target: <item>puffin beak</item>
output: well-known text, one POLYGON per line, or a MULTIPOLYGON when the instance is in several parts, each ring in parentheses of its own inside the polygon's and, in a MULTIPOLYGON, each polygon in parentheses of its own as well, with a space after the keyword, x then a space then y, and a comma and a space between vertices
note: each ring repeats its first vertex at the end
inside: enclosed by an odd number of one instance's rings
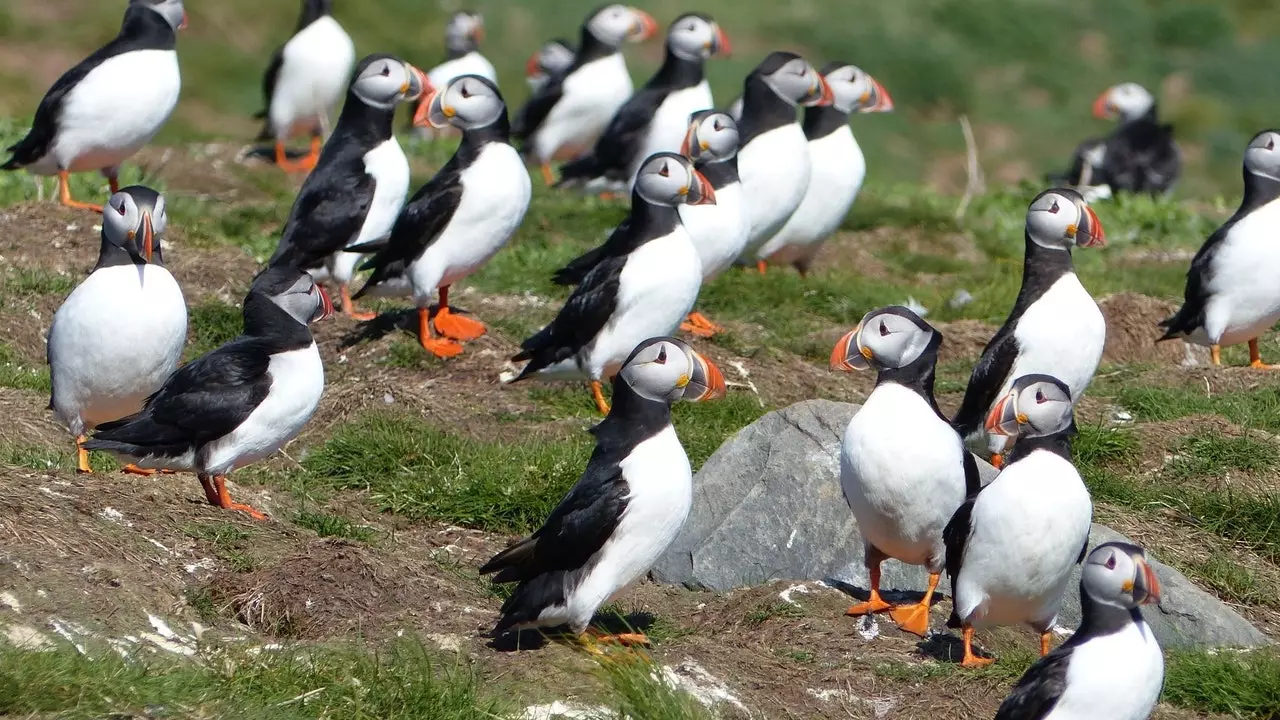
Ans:
POLYGON ((847 372, 870 369, 870 362, 874 357, 873 353, 868 349, 861 347, 859 340, 861 328, 860 324, 851 331, 842 336, 833 349, 830 359, 830 366, 834 369, 847 372))
POLYGON ((655 35, 660 28, 657 22, 652 16, 645 12, 636 8, 631 8, 634 15, 635 19, 629 38, 632 42, 641 42, 649 39, 655 35))
POLYGON ((695 156, 691 152, 694 138, 696 133, 697 123, 694 122, 689 125, 679 151, 681 155, 695 160, 695 156))
POLYGON ((684 400, 695 402, 720 398, 726 394, 727 388, 722 373, 713 363, 697 352, 693 352, 694 367, 691 375, 684 378, 683 395, 684 400))
POLYGON ((401 86, 401 93, 404 94, 406 101, 413 101, 421 98, 424 94, 432 89, 431 83, 424 72, 412 65, 405 63, 405 67, 408 73, 409 77, 407 82, 401 86))
POLYGON ((1027 418, 1017 412, 1016 393, 1010 392, 994 406, 985 421, 985 429, 990 434, 1015 437, 1019 434, 1019 427, 1027 418))
POLYGON ((316 288, 321 297, 321 305, 319 317, 315 318, 313 322, 326 319, 334 314, 335 309, 333 304, 323 287, 317 285, 316 288))
POLYGON ((178 31, 185 30, 188 26, 188 13, 184 10, 183 16, 181 21, 177 29, 178 31))
POLYGON ((869 97, 864 96, 864 103, 860 110, 861 113, 884 112, 889 112, 894 110, 894 104, 887 90, 876 80, 868 75, 868 79, 871 83, 873 87, 869 97))
POLYGON ((699 172, 694 170, 694 186, 687 201, 691 205, 716 205, 716 200, 714 189, 710 182, 699 172))
POLYGON ((1114 118, 1114 108, 1109 100, 1110 94, 1110 89, 1100 95, 1094 102, 1092 108, 1092 112, 1095 118, 1107 120, 1114 118))
POLYGON ((1161 600, 1161 588, 1157 577, 1147 560, 1140 556, 1134 557, 1136 568, 1132 593, 1135 601, 1142 605, 1159 604, 1161 600))
POLYGON ((829 106, 833 104, 834 100, 834 94, 828 82, 821 75, 817 75, 817 85, 811 88, 808 94, 801 104, 805 106, 829 106))
POLYGON ((1103 227, 1095 212, 1089 206, 1083 206, 1083 214, 1086 220, 1081 227, 1077 228, 1075 241, 1077 245, 1083 247, 1101 247, 1106 245, 1105 234, 1103 227))
POLYGON ((485 36, 484 25, 476 25, 471 33, 471 37, 477 44, 482 42, 485 36))
POLYGON ((526 74, 526 78, 532 78, 542 74, 541 66, 539 60, 540 56, 540 52, 535 52, 528 59, 525 66, 526 74))
POLYGON ((715 26, 715 36, 710 49, 713 55, 720 55, 729 56, 733 53, 730 41, 727 35, 717 23, 715 26))
POLYGON ((150 212, 143 212, 142 242, 138 244, 142 256, 148 264, 152 262, 154 247, 154 237, 150 212))

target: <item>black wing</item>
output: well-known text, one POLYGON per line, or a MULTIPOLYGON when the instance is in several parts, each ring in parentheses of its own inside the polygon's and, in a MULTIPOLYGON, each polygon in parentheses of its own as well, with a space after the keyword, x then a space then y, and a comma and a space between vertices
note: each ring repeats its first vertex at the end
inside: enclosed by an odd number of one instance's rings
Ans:
POLYGON ((1184 294, 1184 303, 1173 316, 1161 322, 1160 326, 1166 330, 1160 341, 1189 335, 1203 325, 1205 308, 1210 294, 1207 285, 1214 256, 1225 240, 1232 225, 1228 223, 1215 230, 1197 252, 1189 266, 1184 294))
POLYGON ((179 454, 188 448, 201 445, 228 434, 241 424, 266 397, 271 383, 268 373, 270 352, 262 340, 254 338, 239 338, 184 366, 174 373, 157 392, 148 399, 140 413, 102 425, 85 447, 91 449, 114 450, 133 455, 156 454, 160 455, 179 454))
POLYGON ((951 423, 962 437, 968 437, 982 427, 986 414, 1011 371, 1018 354, 1017 342, 1014 336, 1015 321, 1010 319, 996 334, 988 344, 972 373, 961 406, 951 423))
POLYGON ((562 180, 557 185, 574 181, 602 176, 618 180, 628 180, 631 166, 641 149, 654 116, 669 93, 667 89, 643 88, 631 97, 614 115, 589 156, 566 164, 561 169, 562 180))
POLYGON ((953 604, 952 613, 948 621, 948 627, 959 627, 961 623, 954 606, 955 584, 962 566, 967 543, 972 531, 972 515, 974 504, 982 488, 975 457, 965 449, 966 499, 956 511, 944 529, 943 536, 945 551, 945 569, 951 580, 953 604))
MULTIPOLYGON (((262 110, 253 116, 259 119, 268 119, 274 91, 283 62, 283 56, 284 46, 280 46, 274 53, 265 72, 263 79, 263 85, 264 105, 262 110)), ((264 134, 269 131, 269 126, 264 126, 264 134)), ((265 136, 258 139, 270 139, 265 136)))
POLYGON ((541 87, 524 103, 516 114, 512 122, 511 133, 512 138, 519 141, 527 142, 540 126, 555 105, 562 97, 564 75, 559 75, 550 79, 541 87))
POLYGON ((581 283, 570 296, 556 317, 542 330, 522 343, 522 351, 512 359, 529 361, 517 379, 522 379, 543 368, 571 357, 594 338, 606 324, 616 307, 621 272, 628 259, 627 255, 606 257, 589 271, 581 283))
POLYGON ((286 259, 301 268, 313 267, 327 257, 340 250, 357 237, 372 203, 376 182, 373 176, 367 173, 359 151, 331 143, 326 145, 316 169, 308 176, 292 208, 279 244, 271 259, 272 264, 286 259))
POLYGON ((606 257, 627 252, 634 242, 630 235, 631 220, 629 214, 610 234, 604 243, 575 258, 554 273, 552 279, 555 284, 564 285, 576 285, 581 284, 589 272, 606 257))
POLYGON ((1065 691, 1067 683, 1067 672, 1073 649, 1070 645, 1063 645, 1041 658, 1027 670, 1001 705, 994 720, 1041 720, 1049 715, 1065 691))

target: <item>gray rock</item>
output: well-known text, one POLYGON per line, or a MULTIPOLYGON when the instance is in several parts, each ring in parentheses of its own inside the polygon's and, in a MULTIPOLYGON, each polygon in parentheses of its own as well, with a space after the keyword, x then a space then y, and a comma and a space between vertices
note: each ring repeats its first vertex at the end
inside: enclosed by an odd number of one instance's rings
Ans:
MULTIPOLYGON (((686 526, 652 571, 657 581, 719 591, 780 579, 820 580, 864 590, 869 583, 857 527, 839 485, 839 451, 844 430, 859 405, 812 399, 768 414, 733 436, 709 458, 694 480, 693 508, 686 526)), ((1253 646, 1268 642, 1267 637, 1210 594, 1198 589, 1180 572, 1158 562, 1152 562, 1163 588, 1162 607, 1144 609, 1155 634, 1163 645, 1253 646)), ((883 589, 917 594, 923 591, 927 576, 922 568, 891 561, 883 564, 883 589)), ((1073 627, 1080 621, 1077 568, 1059 623, 1073 627)), ((1091 530, 1090 545, 1127 538, 1096 523, 1091 530)), ((996 475, 994 468, 979 459, 984 484, 996 475)))

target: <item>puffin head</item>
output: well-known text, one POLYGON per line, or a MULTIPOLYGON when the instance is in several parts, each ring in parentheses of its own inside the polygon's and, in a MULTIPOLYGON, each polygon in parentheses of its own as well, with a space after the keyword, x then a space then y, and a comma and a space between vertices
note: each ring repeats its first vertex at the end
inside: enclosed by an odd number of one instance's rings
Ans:
POLYGON ((790 104, 804 106, 830 106, 834 100, 832 89, 818 71, 800 56, 789 52, 777 51, 772 53, 753 70, 753 75, 759 78, 779 97, 790 104))
POLYGON ((626 383, 635 393, 647 399, 671 404, 679 400, 698 402, 723 397, 726 393, 726 385, 722 374, 715 365, 683 341, 673 337, 656 337, 641 342, 626 360, 617 375, 617 381, 626 383))
POLYGON ((654 36, 659 28, 654 18, 647 13, 634 7, 620 4, 610 4, 599 9, 589 16, 585 24, 586 31, 603 44, 612 47, 619 47, 626 42, 641 42, 654 36))
POLYGON ((1088 555, 1083 567, 1081 581, 1082 591, 1096 602, 1130 611, 1142 605, 1159 604, 1161 590, 1159 581, 1145 555, 1144 549, 1136 545, 1122 542, 1110 542, 1098 546, 1088 555))
POLYGON ((1155 104, 1154 96, 1139 83, 1127 82, 1110 87, 1099 96, 1093 104, 1093 115, 1100 119, 1114 120, 1118 119, 1125 123, 1135 120, 1147 114, 1155 104))
POLYGON ((644 200, 652 204, 673 206, 681 204, 700 205, 715 204, 715 195, 711 184, 703 175, 695 170, 691 159, 675 153, 663 152, 649 156, 640 167, 635 182, 635 192, 644 200))
POLYGON ((696 165, 727 160, 735 156, 738 148, 739 134, 736 122, 725 113, 709 110, 692 113, 690 124, 681 148, 681 153, 694 161, 696 165))
POLYGON ((839 112, 850 113, 888 112, 894 110, 894 104, 889 94, 881 84, 872 77, 854 65, 837 62, 833 62, 824 67, 821 73, 831 89, 834 100, 832 104, 839 112))
POLYGON ((1026 231, 1031 240, 1041 247, 1059 250, 1069 250, 1072 246, 1097 247, 1105 245, 1105 233, 1101 222, 1080 193, 1070 188, 1054 188, 1041 193, 1030 204, 1026 218, 1026 231))
POLYGON ((1073 418, 1073 405, 1070 391, 1066 384, 1052 376, 1041 374, 1027 374, 1016 379, 1007 393, 996 402, 985 421, 985 430, 991 434, 1012 437, 1041 437, 1055 434, 1069 428, 1073 418))
POLYGON ((570 43, 566 40, 558 38, 545 42, 540 49, 530 57, 526 63, 526 78, 532 83, 561 72, 566 69, 572 64, 576 54, 570 43))
POLYGON ((464 131, 487 127, 498 121, 506 111, 506 105, 498 89, 491 81, 476 75, 462 75, 449 82, 442 90, 432 93, 429 100, 421 103, 414 118, 414 125, 441 128, 450 125, 464 131))
POLYGON ((717 23, 709 17, 698 13, 688 13, 676 19, 669 27, 665 44, 671 52, 682 59, 692 61, 702 61, 719 54, 728 55, 732 50, 727 36, 717 23))
POLYGON ((484 36, 484 23, 482 15, 476 12, 460 11, 453 14, 446 25, 445 32, 445 40, 446 48, 453 53, 464 54, 476 50, 484 36))
POLYGON ((887 306, 867 313, 856 327, 840 339, 833 350, 830 360, 832 368, 847 371, 872 369, 881 370, 907 367, 921 358, 929 349, 938 331, 908 308, 901 306, 887 306))
POLYGON ((188 19, 182 0, 130 0, 130 7, 135 5, 145 7, 160 14, 175 31, 187 28, 188 19))
POLYGON ((279 263, 267 267, 254 279, 245 302, 247 307, 250 303, 250 297, 257 295, 264 297, 284 311, 298 323, 305 326, 333 315, 334 307, 325 292, 309 274, 287 263, 279 263))
POLYGON ((398 104, 416 100, 432 90, 430 82, 422 71, 410 64, 390 55, 376 54, 365 57, 356 68, 350 90, 359 100, 372 107, 392 111, 398 104))
POLYGON ((1268 178, 1280 182, 1280 130, 1266 130, 1257 134, 1250 142, 1245 152, 1244 163, 1244 170, 1246 174, 1268 178))
POLYGON ((122 189, 111 196, 103 208, 102 236, 106 241, 150 262, 162 262, 160 244, 167 226, 167 219, 164 197, 149 187, 134 185, 122 189))

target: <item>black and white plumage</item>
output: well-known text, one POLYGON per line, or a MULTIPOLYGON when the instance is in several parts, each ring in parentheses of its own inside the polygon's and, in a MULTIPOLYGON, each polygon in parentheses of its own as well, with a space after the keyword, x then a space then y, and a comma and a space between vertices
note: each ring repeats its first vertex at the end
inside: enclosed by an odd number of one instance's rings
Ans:
POLYGON ((1160 602, 1160 584, 1141 547, 1120 541, 1100 545, 1087 556, 1080 583, 1082 623, 1070 639, 1028 669, 1001 705, 995 720, 1144 720, 1149 717, 1158 700, 1164 677, 1164 659, 1160 648, 1139 608, 1160 602))
POLYGON ((1171 191, 1181 172, 1181 153, 1174 139, 1173 126, 1159 121, 1155 99, 1148 90, 1136 83, 1128 82, 1108 88, 1093 103, 1093 115, 1099 119, 1120 120, 1118 127, 1105 138, 1085 140, 1074 153, 1071 168, 1063 179, 1068 184, 1079 187, 1091 197, 1105 197, 1117 192, 1138 192, 1159 195, 1171 191))
POLYGON ((1050 631, 1056 621, 1073 567, 1084 559, 1092 517, 1091 497, 1071 459, 1070 439, 1075 433, 1072 396, 1067 384, 1049 375, 1033 374, 1018 377, 989 413, 984 425, 989 432, 1021 437, 1003 470, 992 482, 967 498, 944 529, 947 571, 952 580, 953 612, 949 626, 964 628, 964 666, 975 666, 993 662, 972 653, 973 629, 997 625, 1027 624, 1041 634, 1041 656, 1048 654, 1050 631))
POLYGON ((132 460, 143 468, 192 471, 199 476, 210 505, 245 511, 259 518, 265 517, 248 506, 232 503, 225 487, 225 476, 234 470, 270 456, 298 434, 313 415, 324 391, 324 373, 320 355, 308 326, 334 310, 323 290, 304 271, 278 264, 263 271, 252 284, 243 304, 244 327, 242 336, 189 363, 170 376, 138 413, 101 426, 85 447, 90 450, 104 450, 132 460))
POLYGON ((820 71, 833 92, 832 105, 808 107, 805 111, 802 128, 806 137, 811 170, 810 178, 804 198, 782 228, 757 251, 757 259, 769 263, 794 265, 801 274, 806 274, 823 242, 841 226, 857 196, 866 175, 865 157, 849 125, 849 114, 893 111, 893 100, 881 84, 856 66, 835 61, 820 71))
POLYGON ((309 272, 318 280, 332 279, 339 287, 343 312, 358 319, 372 319, 372 314, 357 314, 350 300, 348 285, 362 254, 343 250, 349 246, 372 243, 387 238, 405 201, 409 183, 409 164, 392 131, 396 107, 432 89, 422 71, 390 55, 378 54, 365 57, 357 67, 332 136, 326 142, 315 171, 308 176, 296 198, 271 263, 293 265, 309 272))
MULTIPOLYGON (((1062 379, 1071 390, 1073 402, 1078 402, 1098 367, 1105 342, 1106 327, 1103 315, 1074 272, 1071 254, 1072 246, 1093 247, 1106 244, 1101 222, 1079 193, 1070 189, 1059 188, 1043 191, 1028 207, 1025 234, 1025 253, 1022 284, 1011 313, 984 350, 971 375, 962 404, 952 422, 965 439, 982 436, 982 423, 998 398, 1002 397, 1015 379, 1026 374, 1043 373, 1062 379)), ((993 463, 999 467, 999 454, 1006 446, 1006 437, 987 436, 989 450, 993 453, 993 463)))
POLYGON ((780 230, 802 202, 810 181, 811 165, 805 134, 796 119, 796 106, 830 105, 835 98, 824 77, 802 58, 790 52, 773 52, 750 73, 744 83, 744 105, 739 122, 740 142, 738 165, 751 223, 750 237, 746 250, 748 260, 754 261, 755 250, 780 230))
POLYGON ((534 376, 587 378, 591 383, 598 409, 607 414, 609 408, 600 391, 600 380, 613 376, 634 347, 644 339, 672 333, 690 311, 700 288, 702 271, 696 250, 680 221, 677 206, 683 204, 715 203, 714 194, 707 180, 694 169, 691 159, 672 153, 656 153, 642 165, 633 193, 630 215, 599 248, 558 273, 583 273, 579 284, 551 323, 521 344, 522 350, 513 360, 527 362, 514 381, 534 376))
POLYGON ((876 387, 851 420, 843 436, 840 458, 841 487, 862 535, 870 581, 870 600, 850 608, 847 614, 862 615, 888 610, 901 629, 924 637, 928 633, 930 603, 944 567, 946 555, 942 532, 967 495, 976 494, 981 486, 976 461, 938 407, 934 395, 934 372, 943 335, 906 307, 892 306, 868 312, 856 328, 841 338, 831 354, 831 367, 845 371, 874 369, 877 373, 876 387), (880 597, 880 565, 888 558, 926 567, 930 575, 928 588, 921 602, 894 607, 880 597))
MULTIPOLYGON (((484 37, 484 17, 478 12, 460 11, 453 13, 446 25, 445 32, 446 60, 426 72, 432 88, 443 89, 454 80, 465 75, 475 75, 484 78, 496 87, 498 83, 496 71, 491 63, 479 50, 484 37)), ((422 105, 430 100, 424 95, 411 105, 415 128, 419 137, 431 137, 439 128, 432 128, 430 124, 420 122, 422 105)))
POLYGON ((644 41, 656 33, 658 25, 650 15, 633 7, 613 3, 597 10, 584 21, 581 30, 581 43, 570 66, 561 73, 554 75, 536 91, 515 116, 512 127, 513 137, 522 143, 524 153, 540 164, 545 182, 550 186, 554 180, 549 163, 554 159, 573 159, 590 150, 618 110, 632 96, 633 86, 621 49, 623 43, 644 41))
POLYGON ((580 187, 589 192, 627 192, 641 162, 654 153, 678 150, 687 131, 690 114, 713 107, 712 93, 704 75, 704 62, 712 56, 730 51, 728 38, 716 22, 705 15, 690 13, 678 17, 668 29, 664 62, 648 82, 619 108, 597 141, 592 152, 563 166, 557 187, 580 187))
POLYGON ((563 38, 554 38, 541 45, 543 46, 526 61, 526 81, 531 91, 536 94, 539 89, 552 77, 565 71, 572 65, 576 52, 571 43, 563 38))
POLYGON ((1180 338, 1193 343, 1211 346, 1213 364, 1220 364, 1219 346, 1249 341, 1253 367, 1265 367, 1259 354, 1257 337, 1280 321, 1280 284, 1271 269, 1280 267, 1280 248, 1275 241, 1280 228, 1280 130, 1268 130, 1255 135, 1244 152, 1244 197, 1238 210, 1207 239, 1195 256, 1188 271, 1184 303, 1175 315, 1160 324, 1166 330, 1160 340, 1180 338))
POLYGON ((63 205, 100 212, 103 206, 72 200, 67 176, 72 172, 101 171, 109 180, 112 193, 118 192, 118 167, 153 138, 174 111, 182 87, 176 52, 176 32, 187 24, 182 0, 130 0, 119 32, 114 39, 62 75, 47 92, 38 107, 29 133, 7 150, 13 154, 0 168, 6 170, 25 169, 39 176, 58 175, 60 198, 63 205))
POLYGON ((483 323, 453 314, 448 305, 448 287, 478 270, 504 246, 522 222, 531 198, 531 183, 524 163, 509 141, 509 127, 506 106, 495 84, 477 75, 465 75, 455 79, 428 100, 426 113, 433 126, 457 128, 463 132, 462 142, 449 162, 408 201, 396 221, 384 246, 363 268, 374 272, 355 298, 368 294, 378 296, 411 295, 418 308, 421 345, 438 357, 451 357, 463 352, 459 340, 472 340, 486 332, 483 323), (433 323, 441 338, 432 334, 428 316, 430 301, 438 288, 441 302, 433 323))
POLYGON ((50 368, 52 389, 49 407, 77 439, 78 471, 89 472, 87 453, 81 448, 85 433, 100 425, 138 412, 147 398, 158 390, 178 365, 186 339, 187 309, 181 289, 163 264, 160 244, 168 225, 164 198, 148 187, 130 186, 113 195, 104 208, 101 248, 93 271, 67 298, 55 313, 48 335, 47 358, 50 368))
POLYGON ((303 0, 300 17, 293 36, 273 54, 263 79, 264 109, 255 116, 265 121, 258 139, 275 141, 275 162, 284 170, 310 170, 318 160, 323 135, 328 131, 332 114, 347 88, 356 59, 354 43, 332 14, 332 0, 303 0), (287 158, 285 142, 299 135, 311 136, 311 153, 300 162, 295 163, 287 158))
MULTIPOLYGON (((668 547, 685 522, 692 503, 692 476, 690 464, 671 423, 670 405, 678 400, 699 401, 723 396, 726 387, 718 369, 681 340, 659 336, 640 343, 625 360, 614 382, 613 406, 606 418, 591 430, 597 442, 584 473, 538 531, 505 549, 479 569, 482 574, 493 574, 495 583, 519 583, 502 607, 495 634, 527 628, 567 626, 572 633, 583 634, 599 606, 642 576, 668 547)), ((621 642, 645 642, 643 635, 613 636, 621 642)))

